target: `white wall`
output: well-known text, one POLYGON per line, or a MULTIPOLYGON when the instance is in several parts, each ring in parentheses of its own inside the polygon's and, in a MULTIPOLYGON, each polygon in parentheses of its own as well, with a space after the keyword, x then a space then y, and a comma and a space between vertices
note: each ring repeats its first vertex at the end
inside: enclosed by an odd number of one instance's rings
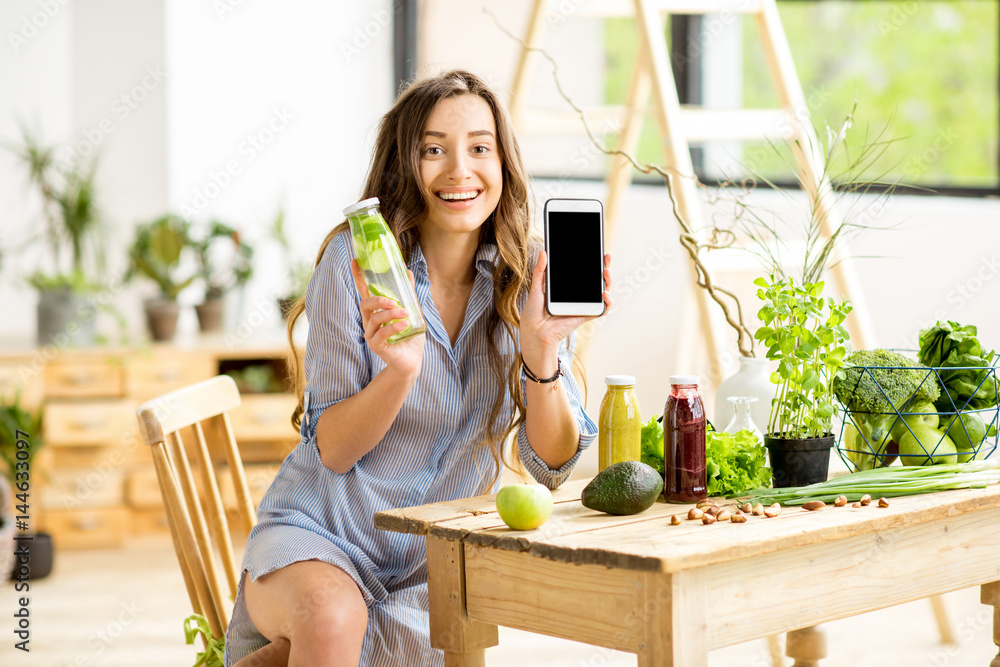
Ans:
POLYGON ((169 85, 170 207, 200 221, 215 216, 240 229, 256 245, 255 275, 248 292, 244 310, 269 308, 266 324, 278 324, 273 295, 286 289, 286 269, 277 248, 265 238, 279 204, 284 204, 288 231, 297 255, 312 260, 327 232, 342 219, 341 210, 358 199, 368 164, 376 123, 392 102, 392 3, 388 0, 369 0, 351 3, 329 3, 310 0, 265 4, 243 3, 219 15, 214 4, 170 0, 167 7, 169 85))
MULTIPOLYGON (((73 119, 72 57, 70 36, 72 32, 74 7, 57 5, 58 10, 50 10, 51 16, 40 9, 37 0, 8 0, 0 16, 0 141, 15 142, 20 138, 20 122, 52 139, 68 140, 72 137, 73 119)), ((0 337, 34 337, 36 296, 32 290, 26 289, 20 278, 34 269, 33 256, 24 257, 20 246, 40 222, 38 203, 26 190, 26 172, 10 152, 0 149, 0 249, 3 264, 0 268, 0 302, 8 315, 0 321, 0 337)))
MULTIPOLYGON (((40 119, 41 140, 83 151, 96 144, 100 152, 99 196, 114 230, 107 250, 112 270, 122 268, 135 225, 172 210, 184 210, 198 222, 215 216, 237 227, 257 248, 256 275, 249 287, 243 313, 260 303, 269 307, 263 328, 278 328, 279 320, 270 294, 286 289, 286 270, 279 252, 265 237, 279 203, 284 201, 292 243, 299 257, 312 259, 327 231, 341 219, 340 209, 357 200, 368 163, 375 124, 392 102, 392 1, 383 0, 337 3, 308 0, 266 4, 226 0, 210 3, 164 0, 136 3, 125 0, 23 1, 4 3, 0 62, 0 138, 17 139, 16 118, 40 119), (24 44, 10 45, 7 34, 20 32, 24 21, 44 24, 24 44), (38 7, 52 5, 51 18, 38 7)), ((0 321, 0 339, 29 345, 34 335, 34 294, 21 280, 38 267, 37 253, 7 258, 0 279, 0 301, 16 315, 0 321)), ((8 154, 0 151, 0 243, 7 249, 19 247, 37 221, 37 202, 26 194, 24 169, 8 154)), ((138 338, 144 337, 140 299, 156 291, 151 284, 139 281, 115 293, 115 303, 138 338)), ((181 315, 181 335, 197 328, 190 308, 181 315)), ((182 295, 182 303, 194 304, 201 296, 193 289, 182 295)), ((117 333, 113 320, 98 323, 103 333, 117 333)))

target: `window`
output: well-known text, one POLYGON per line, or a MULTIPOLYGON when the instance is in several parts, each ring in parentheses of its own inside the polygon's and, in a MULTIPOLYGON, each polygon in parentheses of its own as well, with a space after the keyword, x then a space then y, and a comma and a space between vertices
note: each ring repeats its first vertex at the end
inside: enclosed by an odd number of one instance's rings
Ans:
MULTIPOLYGON (((881 156, 862 177, 892 181, 953 194, 1000 194, 1000 3, 996 0, 788 0, 777 3, 814 124, 822 134, 824 123, 837 130, 858 99, 848 143, 855 146, 878 139, 890 140, 881 156)), ((778 104, 764 59, 754 17, 711 15, 702 17, 673 17, 669 34, 675 65, 685 63, 691 68, 677 80, 682 101, 721 107, 766 108, 778 104)), ((696 167, 705 182, 744 174, 743 165, 752 164, 763 174, 782 183, 795 182, 788 156, 768 144, 725 143, 693 147, 696 167)), ((623 104, 637 46, 634 19, 607 19, 604 28, 606 55, 605 102, 623 104)), ((644 160, 662 161, 656 124, 651 117, 644 128, 638 154, 644 160)))

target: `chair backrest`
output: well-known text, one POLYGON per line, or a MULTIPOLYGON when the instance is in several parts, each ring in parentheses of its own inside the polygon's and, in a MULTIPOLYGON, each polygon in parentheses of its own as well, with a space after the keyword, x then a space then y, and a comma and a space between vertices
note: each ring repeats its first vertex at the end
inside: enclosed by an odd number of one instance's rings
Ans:
POLYGON ((224 449, 236 496, 241 528, 248 533, 256 523, 256 516, 242 462, 227 413, 241 404, 240 394, 232 377, 221 375, 163 395, 139 406, 137 414, 142 440, 150 446, 175 550, 194 611, 204 616, 216 638, 223 636, 227 627, 230 607, 220 585, 217 563, 221 562, 228 585, 231 600, 235 600, 237 588, 237 564, 234 557, 227 518, 205 435, 206 429, 224 449), (200 498, 189 457, 193 460, 199 470, 204 498, 200 498), (189 429, 192 438, 186 447, 181 436, 182 429, 189 429))

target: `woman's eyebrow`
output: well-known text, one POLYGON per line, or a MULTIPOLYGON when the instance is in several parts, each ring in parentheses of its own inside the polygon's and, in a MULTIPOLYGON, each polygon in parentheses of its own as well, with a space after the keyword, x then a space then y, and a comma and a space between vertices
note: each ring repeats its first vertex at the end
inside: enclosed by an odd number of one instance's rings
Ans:
MULTIPOLYGON (((469 132, 467 137, 486 136, 494 137, 494 134, 488 130, 475 130, 469 132)), ((427 130, 424 135, 439 138, 446 138, 448 135, 444 132, 432 130, 427 130)))

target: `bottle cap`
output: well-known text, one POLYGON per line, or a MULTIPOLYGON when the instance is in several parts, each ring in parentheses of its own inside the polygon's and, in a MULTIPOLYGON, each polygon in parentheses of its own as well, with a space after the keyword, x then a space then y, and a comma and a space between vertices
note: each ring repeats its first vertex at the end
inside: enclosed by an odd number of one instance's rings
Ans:
POLYGON ((700 382, 700 377, 696 375, 674 375, 669 377, 669 383, 672 385, 698 385, 700 382))
POLYGON ((635 386, 635 376, 629 375, 610 375, 605 378, 606 385, 611 386, 635 386))
POLYGON ((346 217, 351 215, 351 214, 360 210, 379 205, 379 200, 376 196, 371 198, 365 199, 347 207, 343 211, 343 215, 346 217))

